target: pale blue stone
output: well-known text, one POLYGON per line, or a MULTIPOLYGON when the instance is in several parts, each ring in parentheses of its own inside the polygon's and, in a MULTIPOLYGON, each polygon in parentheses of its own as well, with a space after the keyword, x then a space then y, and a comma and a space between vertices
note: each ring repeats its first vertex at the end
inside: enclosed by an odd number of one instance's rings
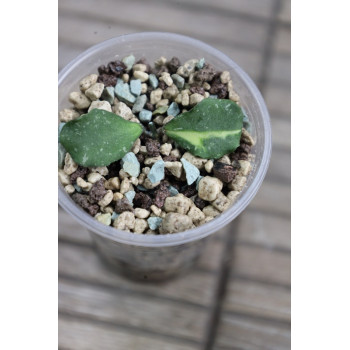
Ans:
POLYGON ((63 168, 64 164, 65 157, 66 155, 66 151, 62 144, 58 143, 58 166, 59 168, 63 168))
POLYGON ((81 187, 76 184, 73 185, 76 191, 80 193, 84 192, 83 191, 81 187))
POLYGON ((250 134, 251 132, 251 124, 246 113, 245 109, 243 108, 241 108, 244 115, 243 120, 243 126, 250 134))
POLYGON ((133 95, 138 96, 141 94, 142 87, 141 85, 141 81, 139 79, 135 79, 130 81, 130 90, 133 95))
POLYGON ((114 104, 114 98, 115 94, 114 91, 114 87, 109 86, 109 87, 104 88, 103 92, 101 96, 101 100, 104 100, 108 102, 112 105, 114 104))
POLYGON ((186 175, 187 184, 190 185, 196 181, 200 174, 200 171, 193 165, 185 159, 184 158, 180 158, 182 159, 180 160, 183 165, 186 175))
POLYGON ((156 230, 161 224, 163 219, 159 217, 149 217, 147 220, 149 227, 152 230, 156 230))
POLYGON ((156 89, 157 88, 159 83, 158 84, 158 80, 156 76, 157 75, 151 74, 150 73, 148 80, 149 78, 149 83, 153 89, 156 89))
POLYGON ((138 96, 133 106, 132 111, 134 113, 138 113, 142 110, 145 105, 147 101, 147 96, 145 95, 140 95, 142 96, 138 96))
POLYGON ((58 141, 59 143, 59 139, 61 131, 63 127, 66 123, 65 122, 61 122, 58 127, 58 141))
POLYGON ((112 215, 111 216, 111 220, 113 220, 113 221, 118 218, 120 214, 117 214, 117 213, 113 211, 112 215))
POLYGON ((147 176, 149 180, 150 180, 152 184, 156 183, 164 179, 165 173, 165 164, 163 160, 159 160, 155 163, 154 163, 150 171, 147 176))
POLYGON ((171 196, 177 196, 175 195, 179 194, 178 190, 174 187, 173 186, 169 186, 168 188, 171 196))
POLYGON ((179 75, 177 74, 172 74, 171 77, 173 80, 173 81, 177 88, 181 89, 183 88, 185 83, 185 79, 179 75))
POLYGON ((140 164, 135 155, 133 152, 128 152, 122 159, 122 164, 123 170, 129 174, 130 175, 136 177, 138 177, 140 173, 140 164))
POLYGON ((118 78, 117 86, 116 84, 115 89, 115 94, 118 98, 120 101, 131 104, 135 103, 136 99, 136 98, 130 91, 129 84, 125 83, 120 83, 118 78))
POLYGON ((123 195, 127 198, 131 205, 133 205, 133 201, 136 194, 136 192, 134 191, 129 191, 127 192, 123 195))
POLYGON ((127 71, 131 70, 132 66, 134 65, 135 61, 136 60, 134 55, 130 54, 132 55, 129 55, 123 58, 122 61, 126 66, 127 67, 126 69, 127 71))
POLYGON ((196 181, 196 188, 197 192, 199 188, 199 183, 200 181, 203 177, 204 176, 199 176, 196 181))
POLYGON ((196 65, 196 66, 198 69, 202 69, 203 68, 205 63, 205 59, 203 58, 201 58, 196 65))
POLYGON ((146 192, 149 190, 147 189, 143 186, 142 185, 138 185, 137 188, 141 191, 146 192))
POLYGON ((169 107, 167 111, 167 115, 169 116, 170 115, 175 117, 176 116, 180 113, 180 110, 177 103, 176 102, 172 102, 169 107))
POLYGON ((141 110, 138 116, 140 121, 145 122, 150 122, 152 119, 152 112, 148 110, 142 109, 144 110, 141 110))
POLYGON ((216 99, 219 97, 216 95, 209 95, 209 98, 216 99))

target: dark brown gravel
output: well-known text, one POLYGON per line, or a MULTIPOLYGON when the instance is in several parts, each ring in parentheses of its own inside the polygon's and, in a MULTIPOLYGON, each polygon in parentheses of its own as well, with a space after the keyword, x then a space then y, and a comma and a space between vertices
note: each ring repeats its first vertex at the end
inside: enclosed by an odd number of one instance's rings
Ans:
POLYGON ((168 87, 166 83, 163 81, 159 81, 159 82, 158 88, 162 88, 160 89, 164 90, 168 87))
POLYGON ((116 213, 121 213, 125 211, 129 211, 133 212, 134 210, 131 204, 128 199, 124 197, 125 198, 120 199, 116 201, 115 210, 116 213))
POLYGON ((196 184, 192 184, 194 185, 189 186, 181 192, 184 196, 189 197, 191 197, 195 195, 196 193, 197 195, 196 184))
POLYGON ((192 86, 190 89, 190 92, 194 94, 195 93, 196 93, 200 94, 204 96, 205 95, 205 91, 203 87, 196 86, 192 86))
POLYGON ((216 73, 215 68, 210 64, 205 64, 203 68, 198 71, 194 74, 194 81, 195 81, 201 84, 205 82, 211 82, 214 77, 216 73))
POLYGON ((89 169, 81 166, 78 166, 78 168, 75 172, 70 175, 70 180, 72 184, 75 184, 78 177, 84 178, 89 172, 89 169))
POLYGON ((251 149, 251 146, 247 145, 249 144, 241 143, 239 147, 235 150, 235 152, 230 155, 231 160, 247 160, 251 149))
POLYGON ((172 57, 172 58, 167 64, 168 69, 171 74, 175 74, 180 66, 181 64, 180 59, 176 57, 172 57))
POLYGON ((237 174, 237 170, 232 166, 221 162, 215 162, 213 169, 213 173, 215 177, 226 183, 231 182, 237 174))
POLYGON ((110 87, 110 86, 114 87, 117 83, 117 77, 113 75, 106 74, 102 74, 100 75, 99 76, 97 82, 102 83, 103 83, 105 87, 110 87))
POLYGON ((146 148, 149 156, 154 157, 156 157, 160 155, 160 144, 157 140, 151 139, 147 139, 145 143, 146 148))
POLYGON ((138 208, 149 209, 152 204, 152 198, 148 195, 142 192, 138 192, 135 196, 133 201, 134 207, 138 208))
POLYGON ((168 188, 166 183, 161 183, 157 188, 154 193, 154 197, 153 204, 160 208, 162 208, 164 204, 166 198, 170 196, 170 192, 168 188))
POLYGON ((145 156, 143 154, 139 153, 135 155, 140 164, 142 164, 144 162, 145 158, 145 156))
POLYGON ((74 193, 73 195, 72 193, 72 199, 86 211, 92 216, 94 216, 97 214, 99 210, 99 206, 96 204, 94 204, 90 203, 88 194, 86 195, 78 193, 74 193))
POLYGON ((196 196, 195 201, 194 199, 194 204, 200 209, 202 210, 204 207, 208 205, 208 202, 207 202, 199 197, 200 196, 196 196))
POLYGON ((94 184, 93 185, 89 193, 89 199, 91 203, 96 203, 102 199, 107 192, 107 191, 104 186, 105 179, 102 178, 94 184))
MULTIPOLYGON (((153 104, 149 103, 151 102, 146 102, 145 106, 145 110, 146 109, 153 112, 154 111, 154 107, 153 104)), ((154 89, 150 90, 153 91, 153 90, 154 89)))

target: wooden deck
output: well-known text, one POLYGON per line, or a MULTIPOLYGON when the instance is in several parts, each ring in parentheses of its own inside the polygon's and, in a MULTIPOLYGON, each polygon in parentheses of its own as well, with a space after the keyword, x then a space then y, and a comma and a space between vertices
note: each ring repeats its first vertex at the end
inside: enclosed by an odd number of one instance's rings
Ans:
POLYGON ((259 86, 266 100, 271 116, 273 135, 273 151, 271 165, 261 190, 245 212, 227 228, 218 234, 209 246, 195 269, 188 275, 164 284, 143 284, 129 281, 111 272, 102 265, 95 254, 88 233, 59 208, 59 348, 67 350, 109 350, 144 349, 161 350, 290 349, 290 0, 218 0, 214 2, 207 0, 124 0, 59 0, 59 69, 91 45, 119 34, 143 31, 170 31, 198 38, 225 52, 244 68, 259 86), (231 234, 234 224, 237 235, 231 234))

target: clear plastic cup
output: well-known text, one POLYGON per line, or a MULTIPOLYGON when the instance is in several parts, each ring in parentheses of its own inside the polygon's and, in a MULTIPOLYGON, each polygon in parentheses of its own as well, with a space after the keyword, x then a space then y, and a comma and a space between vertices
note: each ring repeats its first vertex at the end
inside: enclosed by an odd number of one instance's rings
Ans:
POLYGON ((154 32, 148 32, 125 35, 110 39, 94 46, 87 50, 72 61, 59 73, 58 87, 59 95, 59 110, 69 107, 68 96, 71 91, 79 91, 78 83, 81 79, 89 74, 97 72, 97 67, 116 59, 120 59, 129 54, 134 54, 136 58, 144 57, 151 63, 160 56, 170 58, 176 56, 183 62, 189 59, 203 57, 218 70, 229 70, 235 87, 241 99, 241 103, 245 110, 252 125, 252 134, 257 143, 251 151, 256 155, 252 170, 245 187, 239 197, 231 207, 213 220, 199 227, 180 233, 160 235, 136 234, 119 230, 112 227, 101 224, 73 202, 60 183, 58 188, 60 205, 89 231, 95 243, 99 255, 119 272, 131 278, 146 280, 162 280, 183 272, 197 260, 210 236, 219 231, 238 216, 255 196, 262 182, 268 167, 271 151, 271 133, 269 115, 263 99, 256 86, 246 73, 233 61, 220 51, 200 41, 178 34, 154 32))

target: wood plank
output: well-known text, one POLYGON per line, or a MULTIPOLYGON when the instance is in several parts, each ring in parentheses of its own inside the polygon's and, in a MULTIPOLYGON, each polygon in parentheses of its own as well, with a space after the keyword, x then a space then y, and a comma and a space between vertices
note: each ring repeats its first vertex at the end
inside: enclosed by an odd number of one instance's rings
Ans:
POLYGON ((185 6, 190 4, 196 11, 201 12, 205 11, 208 12, 218 12, 223 15, 230 16, 234 18, 238 16, 251 20, 265 19, 267 20, 271 19, 273 0, 251 0, 247 1, 235 0, 218 0, 214 4, 212 0, 191 0, 190 2, 187 0, 160 0, 168 3, 169 7, 176 5, 185 6))
POLYGON ((270 62, 269 73, 268 78, 271 84, 282 85, 287 88, 290 88, 291 80, 291 59, 289 55, 282 55, 274 54, 270 62))
POLYGON ((228 285, 225 301, 223 307, 223 311, 248 315, 270 318, 283 321, 290 322, 290 315, 291 293, 289 288, 267 285, 253 281, 244 281, 237 279, 231 279, 228 285))
POLYGON ((290 24, 291 18, 291 0, 282 0, 282 4, 280 12, 278 15, 278 19, 280 22, 290 24))
POLYGON ((282 184, 286 186, 290 186, 291 178, 291 154, 286 150, 290 148, 285 144, 277 144, 277 143, 273 145, 272 155, 268 171, 266 177, 266 181, 273 182, 277 181, 282 184))
POLYGON ((281 54, 287 56, 291 54, 291 29, 287 27, 278 27, 278 29, 276 33, 276 38, 274 42, 274 52, 278 54, 281 54))
POLYGON ((265 90, 264 95, 265 101, 267 105, 268 109, 274 111, 274 114, 281 112, 283 116, 283 114, 290 114, 291 108, 291 92, 290 87, 284 87, 268 84, 265 90))
POLYGON ((59 297, 58 299, 59 311, 65 314, 75 315, 92 319, 104 322, 114 323, 136 328, 155 333, 178 337, 199 342, 203 339, 208 315, 205 309, 186 304, 182 305, 178 302, 174 302, 170 300, 143 298, 138 295, 133 295, 127 292, 121 293, 112 288, 106 288, 69 281, 61 278, 59 281, 59 297))
POLYGON ((288 219, 273 215, 264 214, 257 212, 251 212, 247 210, 240 217, 240 224, 239 231, 237 235, 237 242, 241 244, 246 244, 259 245, 266 248, 273 249, 279 249, 287 251, 291 249, 291 223, 288 219))
POLYGON ((266 213, 266 212, 278 214, 284 217, 289 217, 291 209, 291 197, 290 186, 280 184, 267 181, 267 179, 263 183, 257 194, 250 204, 249 203, 249 208, 266 213))
POLYGON ((70 317, 64 317, 60 316, 58 323, 58 334, 59 332, 58 343, 59 349, 84 350, 94 350, 98 349, 109 350, 123 350, 127 349, 134 350, 142 350, 146 349, 159 350, 192 350, 198 348, 193 344, 189 345, 181 341, 167 338, 158 338, 153 335, 141 334, 134 330, 129 330, 105 324, 97 324, 88 320, 75 319, 70 317))
MULTIPOLYGON (((89 20, 82 19, 69 16, 65 16, 60 20, 59 37, 59 41, 63 50, 67 51, 59 55, 65 59, 63 62, 59 59, 59 68, 62 69, 69 61, 77 56, 77 54, 82 52, 91 46, 97 43, 113 37, 127 33, 137 32, 151 29, 145 28, 141 29, 135 26, 127 26, 114 23, 110 25, 93 19, 89 20), (75 33, 73 37, 72 32, 75 33)), ((177 32, 181 34, 189 35, 200 40, 202 40, 215 47, 233 59, 238 64, 256 81, 259 74, 261 63, 261 51, 255 51, 252 55, 252 50, 239 47, 233 43, 226 44, 214 39, 209 40, 200 34, 188 33, 181 31, 177 32)))
POLYGON ((135 294, 144 295, 154 298, 172 299, 198 305, 204 307, 209 307, 213 299, 216 280, 217 278, 215 274, 204 273, 194 269, 184 276, 162 283, 139 283, 126 279, 107 268, 103 265, 93 249, 86 247, 80 247, 60 242, 58 252, 58 270, 60 275, 72 279, 84 280, 87 283, 115 288, 116 292, 127 292, 135 294))
MULTIPOLYGON (((282 118, 275 118, 271 117, 272 140, 273 146, 274 147, 286 149, 290 149, 291 147, 291 123, 290 119, 282 118)), ((274 153, 275 150, 273 149, 272 159, 273 159, 275 154, 274 153)), ((278 150, 277 152, 278 157, 279 155, 278 150)))
POLYGON ((256 246, 252 246, 236 244, 233 251, 232 270, 232 277, 236 276, 242 279, 259 281, 286 286, 290 286, 291 268, 291 264, 290 253, 273 249, 268 249, 256 246))
MULTIPOLYGON (((261 49, 264 44, 267 32, 267 28, 264 24, 253 22, 248 22, 239 18, 235 19, 224 17, 219 14, 207 12, 196 16, 193 11, 187 11, 178 6, 170 9, 167 3, 163 2, 159 2, 153 5, 147 2, 141 1, 130 1, 125 7, 125 1, 121 0, 109 1, 111 0, 101 0, 97 2, 93 0, 77 0, 73 2, 68 0, 63 0, 59 2, 59 15, 63 21, 65 15, 75 15, 78 22, 78 16, 87 23, 94 19, 106 24, 117 23, 149 28, 148 30, 177 32, 186 33, 195 37, 199 35, 208 39, 225 41, 228 36, 230 43, 238 43, 244 45, 250 45, 261 49), (234 35, 224 36, 222 33, 231 33, 234 35), (152 19, 147 15, 152 13, 152 19)), ((91 23, 90 30, 92 32, 97 29, 92 30, 95 24, 91 23)), ((61 24, 60 31, 64 30, 61 24)), ((74 33, 75 36, 80 33, 74 33)))
POLYGON ((288 324, 278 323, 241 316, 232 315, 224 313, 222 316, 214 349, 216 350, 227 349, 262 350, 279 350, 290 349, 290 327, 288 324))

